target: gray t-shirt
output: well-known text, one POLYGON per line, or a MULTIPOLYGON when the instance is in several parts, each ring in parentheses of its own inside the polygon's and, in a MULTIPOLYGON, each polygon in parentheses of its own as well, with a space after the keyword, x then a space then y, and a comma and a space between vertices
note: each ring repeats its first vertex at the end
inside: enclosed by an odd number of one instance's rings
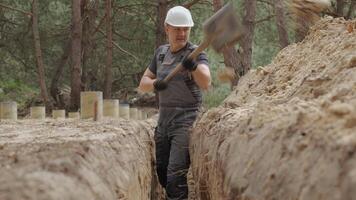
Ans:
MULTIPOLYGON (((194 80, 190 72, 186 70, 183 70, 176 75, 168 84, 167 89, 159 92, 159 107, 181 107, 186 108, 193 107, 191 108, 199 107, 202 102, 202 95, 200 89, 194 80)), ((168 75, 183 59, 186 56, 197 47, 188 42, 186 46, 177 52, 173 53, 170 50, 169 45, 163 45, 156 49, 154 56, 149 66, 149 70, 154 74, 155 74, 158 79, 162 79, 168 75)), ((203 63, 208 65, 208 61, 206 53, 200 53, 197 57, 195 61, 199 64, 203 63)))

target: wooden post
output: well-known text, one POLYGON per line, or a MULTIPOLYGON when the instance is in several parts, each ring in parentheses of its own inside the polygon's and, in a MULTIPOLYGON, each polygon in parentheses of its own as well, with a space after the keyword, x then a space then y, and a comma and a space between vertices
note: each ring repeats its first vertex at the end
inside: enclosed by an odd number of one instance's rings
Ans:
POLYGON ((81 114, 80 112, 81 119, 85 119, 94 118, 96 114, 97 120, 100 120, 102 118, 103 112, 103 96, 102 92, 81 92, 80 105, 81 103, 81 114), (97 102, 96 104, 95 106, 95 102, 97 102), (95 112, 96 109, 96 113, 95 112))
POLYGON ((79 112, 68 112, 68 118, 75 119, 80 119, 80 115, 79 112))
POLYGON ((13 120, 17 120, 17 103, 13 101, 9 101, 7 102, 1 102, 0 105, 0 119, 6 119, 13 120))
POLYGON ((104 99, 103 102, 103 115, 106 117, 110 117, 117 118, 119 114, 118 112, 119 110, 119 100, 115 99, 104 99))
POLYGON ((129 104, 120 104, 119 107, 119 116, 122 118, 126 119, 130 119, 130 111, 129 111, 130 109, 129 104))
POLYGON ((98 114, 98 101, 95 101, 94 106, 94 121, 98 121, 98 117, 99 119, 98 114))
POLYGON ((138 112, 137 108, 130 108, 129 111, 130 115, 130 119, 137 120, 138 118, 138 112))
POLYGON ((148 117, 146 112, 144 111, 142 111, 142 120, 146 120, 148 117))
POLYGON ((53 119, 65 119, 65 110, 54 110, 53 109, 52 114, 53 119))
POLYGON ((142 114, 143 116, 142 110, 138 109, 137 112, 137 118, 138 120, 142 120, 142 114))
POLYGON ((33 106, 35 107, 31 107, 30 110, 30 118, 33 119, 43 119, 41 120, 45 119, 46 114, 45 107, 43 106, 33 106))

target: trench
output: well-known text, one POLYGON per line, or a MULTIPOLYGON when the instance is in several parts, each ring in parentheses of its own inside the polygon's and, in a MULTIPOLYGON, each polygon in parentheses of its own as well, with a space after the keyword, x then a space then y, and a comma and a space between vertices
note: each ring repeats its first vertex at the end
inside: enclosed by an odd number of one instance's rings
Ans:
MULTIPOLYGON (((356 155, 356 31, 349 31, 350 24, 356 28, 356 21, 346 21, 340 18, 324 18, 311 29, 309 34, 303 42, 291 45, 282 50, 270 64, 260 69, 252 70, 240 80, 238 85, 227 99, 220 106, 201 113, 192 131, 190 140, 191 168, 189 182, 191 193, 191 199, 212 200, 226 199, 233 200, 323 199, 344 200, 356 199, 356 155)), ((97 122, 90 120, 46 120, 41 122, 33 120, 0 121, 0 199, 12 200, 39 199, 127 199, 131 200, 162 199, 162 190, 157 183, 154 171, 154 153, 153 131, 157 120, 152 118, 147 120, 136 121, 103 119, 97 122)))

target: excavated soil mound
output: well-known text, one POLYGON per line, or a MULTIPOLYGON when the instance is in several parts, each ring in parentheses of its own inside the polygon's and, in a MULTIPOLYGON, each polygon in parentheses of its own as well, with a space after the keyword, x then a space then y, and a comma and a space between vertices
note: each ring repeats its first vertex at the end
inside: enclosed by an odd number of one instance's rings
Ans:
POLYGON ((58 121, 48 120, 44 122, 29 120, 14 122, 0 122, 0 200, 7 200, 61 200, 65 199, 106 200, 116 200, 120 199, 139 200, 158 199, 157 195, 159 191, 154 174, 153 161, 153 128, 156 120, 137 121, 111 120, 107 119, 99 122, 72 120, 58 121))
POLYGON ((220 107, 206 112, 197 122, 191 138, 192 169, 196 185, 196 194, 203 200, 207 199, 288 200, 315 200, 320 199, 345 200, 356 199, 356 35, 356 20, 348 21, 341 19, 324 18, 312 28, 303 42, 291 45, 281 51, 271 64, 261 69, 251 71, 241 79, 239 85, 220 107))

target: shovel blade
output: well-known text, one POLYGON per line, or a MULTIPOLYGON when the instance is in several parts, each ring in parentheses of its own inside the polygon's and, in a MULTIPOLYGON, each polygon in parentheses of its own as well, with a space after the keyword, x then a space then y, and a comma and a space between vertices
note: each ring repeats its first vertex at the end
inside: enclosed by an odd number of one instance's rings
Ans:
POLYGON ((206 39, 209 40, 211 45, 215 51, 219 52, 226 46, 230 46, 235 44, 239 40, 243 37, 244 33, 244 29, 240 22, 239 18, 234 10, 232 3, 228 3, 218 11, 211 17, 204 22, 203 27, 204 34, 206 39))

